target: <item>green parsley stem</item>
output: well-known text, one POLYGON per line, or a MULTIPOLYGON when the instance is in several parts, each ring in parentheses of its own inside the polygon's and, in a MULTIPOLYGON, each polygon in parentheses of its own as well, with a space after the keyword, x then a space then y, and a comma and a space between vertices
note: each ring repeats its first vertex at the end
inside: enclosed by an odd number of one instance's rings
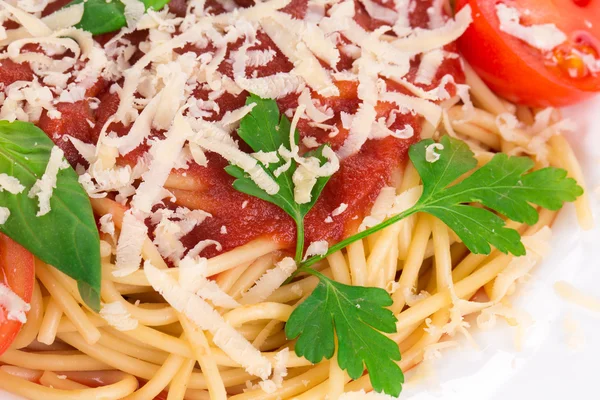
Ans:
POLYGON ((307 272, 315 275, 309 267, 330 255, 346 247, 351 244, 387 227, 407 217, 416 213, 421 209, 417 206, 414 206, 374 226, 347 238, 329 248, 326 254, 314 256, 299 264, 299 267, 293 276, 300 272, 307 272))
POLYGON ((304 233, 304 218, 301 216, 295 219, 297 228, 297 241, 295 257, 295 261, 297 265, 301 265, 302 261, 304 249, 304 240, 305 242, 304 233))

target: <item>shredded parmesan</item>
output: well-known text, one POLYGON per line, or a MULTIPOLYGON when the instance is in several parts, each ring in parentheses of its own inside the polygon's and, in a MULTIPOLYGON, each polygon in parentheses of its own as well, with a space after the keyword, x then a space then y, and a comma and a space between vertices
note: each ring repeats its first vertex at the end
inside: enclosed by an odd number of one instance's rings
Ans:
POLYGON ((235 308, 240 306, 240 304, 220 288, 215 281, 207 279, 207 259, 199 257, 192 258, 188 256, 183 259, 179 264, 179 284, 187 291, 196 294, 206 301, 210 301, 213 305, 229 309, 235 308))
POLYGON ((432 83, 432 81, 436 75, 439 68, 443 62, 445 57, 445 52, 439 49, 435 49, 424 54, 422 57, 415 79, 415 83, 420 84, 428 85, 432 83))
POLYGON ((58 174, 60 170, 69 168, 70 166, 63 157, 64 155, 63 151, 55 145, 51 151, 50 157, 44 173, 42 177, 38 179, 28 193, 29 198, 37 197, 38 199, 39 210, 36 215, 40 217, 51 211, 50 200, 56 187, 58 174))
POLYGON ((259 382, 259 385, 264 392, 269 393, 274 393, 277 389, 282 387, 283 380, 288 374, 286 366, 289 358, 289 348, 284 348, 277 353, 274 358, 273 374, 271 379, 264 381, 259 382))
POLYGON ((436 150, 440 151, 444 149, 443 145, 439 143, 434 143, 426 147, 426 161, 430 163, 434 163, 440 159, 440 153, 436 152, 436 150))
POLYGON ((121 232, 117 243, 116 258, 116 266, 112 273, 115 277, 120 277, 128 275, 139 269, 142 257, 141 253, 143 244, 147 237, 147 228, 143 221, 139 219, 130 209, 124 214, 121 232))
POLYGON ((538 25, 524 26, 520 24, 520 15, 518 9, 510 7, 503 3, 498 3, 496 6, 496 13, 500 23, 500 30, 522 40, 534 48, 544 51, 550 51, 567 40, 567 36, 552 23, 538 25))
POLYGON ((183 289, 170 275, 155 267, 147 260, 144 265, 145 274, 152 287, 163 296, 168 303, 176 310, 186 315, 196 326, 211 333, 213 337, 214 344, 220 348, 233 360, 243 366, 246 371, 265 380, 270 376, 272 368, 270 362, 237 331, 226 322, 210 305, 200 298, 183 289))
POLYGON ((373 205, 371 212, 363 221, 359 227, 358 231, 363 231, 384 221, 394 203, 396 195, 396 189, 392 187, 383 187, 381 190, 373 205))
POLYGON ((8 208, 0 206, 0 225, 5 224, 8 219, 10 216, 10 211, 8 208))
POLYGON ((17 178, 8 175, 4 173, 0 173, 0 192, 6 191, 12 194, 18 194, 24 191, 25 187, 21 184, 17 178))
POLYGON ((104 215, 99 219, 100 225, 100 231, 109 235, 114 238, 115 234, 115 227, 113 218, 112 214, 109 213, 104 215))
POLYGON ((24 323, 27 321, 26 314, 30 309, 30 305, 24 301, 6 285, 0 282, 0 307, 4 308, 7 313, 7 317, 9 320, 18 321, 24 323))
POLYGON ((600 299, 590 295, 584 293, 571 284, 565 281, 559 281, 554 284, 554 289, 557 295, 566 301, 571 303, 582 307, 588 310, 595 312, 600 312, 600 299))
POLYGON ((327 254, 327 253, 329 246, 328 242, 325 240, 320 240, 322 241, 317 241, 310 243, 305 253, 304 259, 302 260, 305 260, 312 256, 319 255, 323 255, 327 254))
POLYGON ((277 263, 275 267, 269 270, 261 276, 254 286, 243 295, 241 302, 244 304, 254 304, 259 303, 265 300, 290 277, 297 267, 293 259, 289 257, 287 257, 277 263))
POLYGON ((164 197, 164 185, 169 175, 181 153, 186 140, 194 134, 191 128, 182 115, 178 113, 174 120, 172 127, 164 140, 158 140, 153 143, 149 152, 152 157, 152 161, 148 170, 142 176, 143 181, 138 188, 132 202, 132 206, 136 209, 146 213, 150 212, 153 205, 160 201, 164 197))
POLYGON ((348 204, 344 203, 341 203, 337 208, 332 211, 331 215, 334 217, 339 215, 343 213, 348 208, 348 204))
POLYGON ((138 320, 132 318, 130 314, 124 306, 124 305, 119 302, 113 302, 111 303, 107 303, 103 305, 99 313, 102 318, 107 321, 109 325, 120 331, 129 331, 137 328, 138 324, 138 320))

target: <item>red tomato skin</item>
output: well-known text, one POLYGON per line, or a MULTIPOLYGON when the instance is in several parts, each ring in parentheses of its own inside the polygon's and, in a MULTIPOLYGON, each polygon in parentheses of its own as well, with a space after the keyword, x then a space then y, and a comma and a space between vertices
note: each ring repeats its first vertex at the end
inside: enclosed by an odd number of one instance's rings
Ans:
MULTIPOLYGON (((34 286, 34 256, 20 245, 5 235, 0 233, 0 282, 8 286, 25 301, 30 303, 34 286)), ((9 347, 20 330, 22 325, 19 321, 7 320, 7 311, 0 307, 0 356, 9 347)))
POLYGON ((591 90, 583 90, 576 87, 566 79, 561 79, 554 73, 546 69, 542 62, 542 54, 533 49, 518 51, 528 44, 520 43, 519 39, 506 40, 506 34, 502 32, 486 18, 479 3, 484 3, 487 7, 497 2, 488 2, 481 0, 457 0, 457 10, 468 4, 472 7, 473 22, 457 42, 461 53, 477 73, 492 90, 500 96, 516 103, 528 105, 534 107, 557 107, 570 105, 584 100, 594 96, 600 87, 596 87, 591 90))

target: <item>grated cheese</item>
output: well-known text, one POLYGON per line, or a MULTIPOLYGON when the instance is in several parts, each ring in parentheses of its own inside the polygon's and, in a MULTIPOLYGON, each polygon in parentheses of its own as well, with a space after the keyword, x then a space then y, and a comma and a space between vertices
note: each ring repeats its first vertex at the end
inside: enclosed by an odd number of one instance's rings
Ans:
POLYGON ((430 163, 434 163, 440 159, 440 153, 436 152, 436 150, 440 151, 444 149, 443 145, 439 143, 434 143, 426 147, 426 161, 430 163))
POLYGON ((24 323, 27 321, 26 314, 30 309, 30 305, 24 301, 6 285, 0 282, 0 306, 6 310, 8 320, 17 321, 24 323))
POLYGON ((317 241, 310 243, 310 244, 306 250, 303 260, 304 261, 310 257, 312 256, 319 255, 324 255, 327 253, 329 245, 327 241, 325 240, 319 240, 321 241, 317 241))
POLYGON ((151 99, 133 123, 127 135, 119 137, 106 138, 105 143, 114 147, 118 148, 120 154, 125 155, 127 154, 139 146, 148 136, 151 132, 152 122, 158 110, 162 98, 163 92, 161 91, 151 99))
POLYGON ((109 235, 113 238, 115 237, 115 227, 113 218, 112 214, 108 213, 99 218, 100 226, 100 231, 109 235))
POLYGON ((226 322, 218 312, 202 299, 184 290, 169 274, 155 267, 147 260, 144 265, 144 272, 152 287, 163 296, 168 303, 176 310, 184 314, 197 326, 201 329, 209 331, 213 337, 213 343, 220 348, 233 360, 244 367, 247 372, 265 380, 270 376, 272 368, 270 362, 237 331, 226 322))
MULTIPOLYGON (((329 109, 322 111, 315 105, 313 100, 311 97, 309 88, 305 88, 301 93, 298 99, 298 106, 304 106, 306 114, 311 120, 317 123, 322 123, 334 117, 333 110, 329 109)), ((318 147, 317 145, 312 147, 318 147)))
POLYGON ((274 393, 277 389, 282 387, 283 380, 288 374, 286 366, 289 358, 289 348, 284 348, 277 353, 274 358, 273 374, 271 379, 259 382, 260 388, 266 393, 274 393))
POLYGON ((181 241, 181 239, 193 230, 197 226, 201 224, 207 218, 212 216, 210 214, 198 209, 192 211, 184 207, 178 207, 175 212, 168 209, 160 209, 154 213, 151 218, 151 222, 156 225, 154 231, 154 243, 162 256, 177 265, 185 252, 185 248, 181 241))
POLYGON ((436 75, 439 68, 442 64, 445 58, 445 54, 443 50, 439 49, 435 49, 425 53, 422 57, 415 79, 415 83, 420 84, 427 85, 431 84, 433 79, 436 75))
POLYGON ((393 47, 404 52, 417 54, 427 52, 435 49, 439 49, 457 40, 466 30, 472 22, 472 11, 470 6, 468 4, 455 14, 455 18, 449 20, 441 27, 429 30, 417 28, 412 31, 410 35, 392 40, 391 43, 393 47))
POLYGON ((209 301, 216 306, 230 309, 235 308, 241 305, 218 286, 216 281, 207 279, 207 259, 200 257, 193 257, 187 256, 178 264, 179 270, 179 283, 187 292, 194 293, 203 299, 209 301))
POLYGON ((10 211, 8 208, 1 206, 0 207, 0 225, 5 224, 8 219, 10 216, 10 211))
POLYGON ((0 192, 5 191, 15 195, 22 192, 26 189, 20 182, 17 178, 8 175, 4 173, 0 173, 0 192))
POLYGON ((506 295, 513 284, 527 275, 535 265, 549 253, 550 249, 550 240, 552 232, 550 228, 545 227, 533 235, 523 237, 522 241, 526 249, 526 255, 520 257, 514 258, 504 270, 498 274, 493 286, 492 293, 492 301, 498 301, 506 295))
POLYGON ((502 3, 496 4, 496 13, 500 23, 500 30, 525 42, 531 46, 542 51, 550 51, 567 40, 567 36, 552 23, 538 25, 524 26, 520 24, 520 15, 518 9, 510 7, 502 3))
POLYGON ((334 217, 339 215, 343 213, 348 208, 348 204, 344 203, 341 203, 337 208, 332 211, 331 215, 334 217))
POLYGON ((439 106, 427 100, 393 92, 385 92, 380 97, 380 101, 391 102, 395 103, 400 107, 413 111, 423 116, 432 126, 437 127, 442 117, 442 108, 439 106))
POLYGON ((147 237, 147 227, 142 220, 137 217, 130 209, 124 213, 121 232, 117 244, 115 269, 113 271, 113 276, 120 277, 126 276, 138 270, 140 266, 142 257, 141 253, 144 242, 147 237))
POLYGON ((293 259, 289 257, 287 257, 275 264, 275 267, 269 270, 265 273, 257 280, 255 285, 244 294, 241 300, 241 304, 256 304, 264 301, 290 277, 297 267, 293 259))
POLYGON ((142 182, 136 191, 131 203, 133 208, 142 212, 149 213, 153 205, 165 197, 164 185, 168 177, 176 162, 179 158, 186 140, 192 136, 193 132, 189 124, 182 115, 178 112, 169 131, 164 140, 157 140, 153 142, 149 151, 152 158, 148 171, 144 172, 142 176, 142 182))
MULTIPOLYGON (((65 28, 71 27, 79 23, 83 15, 84 9, 83 3, 81 3, 60 9, 45 17, 41 18, 41 22, 48 28, 53 31, 58 31, 65 28)), ((14 41, 19 39, 26 38, 32 35, 37 36, 30 31, 31 28, 35 31, 34 27, 30 26, 29 29, 22 27, 6 31, 6 36, 0 40, 0 46, 5 46, 14 41)), ((40 26, 42 30, 45 28, 40 26)))
POLYGON ((136 25, 143 15, 145 11, 145 6, 143 2, 138 0, 119 0, 125 5, 124 11, 124 15, 126 19, 127 28, 131 30, 135 29, 136 25))
POLYGON ((288 14, 281 12, 276 12, 273 17, 277 21, 290 33, 294 35, 297 39, 301 40, 314 55, 318 58, 325 61, 330 67, 335 69, 340 59, 340 53, 331 37, 325 34, 325 32, 315 23, 305 20, 304 21, 293 18, 288 14))
POLYGON ((63 157, 64 155, 63 151, 55 145, 51 151, 50 157, 44 173, 42 177, 38 179, 28 193, 28 197, 31 198, 38 197, 38 202, 39 210, 36 215, 38 217, 46 214, 51 211, 50 200, 57 183, 57 177, 60 170, 69 168, 70 166, 63 157))
POLYGON ((294 73, 303 78, 307 85, 321 95, 328 97, 339 95, 339 91, 332 81, 329 73, 320 64, 318 60, 310 51, 304 42, 302 42, 292 34, 285 29, 287 28, 270 18, 266 18, 260 21, 262 27, 265 32, 278 47, 283 54, 294 64, 294 73))
POLYGON ((396 195, 396 189, 392 187, 383 187, 380 192, 374 203, 370 213, 367 217, 365 217, 358 230, 359 232, 383 222, 392 206, 393 206, 396 195))
POLYGON ((593 296, 584 293, 571 284, 565 281, 559 281, 554 284, 554 289, 557 295, 564 300, 576 305, 580 306, 588 310, 595 312, 600 312, 600 300, 593 296))
POLYGON ((12 14, 15 18, 32 36, 37 37, 52 36, 52 31, 46 24, 36 17, 18 8, 13 6, 2 0, 0 0, 0 5, 7 11, 12 14))
POLYGON ((394 4, 397 16, 397 20, 394 22, 393 29, 394 33, 399 37, 407 36, 412 30, 410 23, 409 15, 411 11, 411 6, 414 6, 416 3, 412 0, 395 0, 394 4))
POLYGON ((261 151, 254 153, 250 154, 264 165, 267 166, 270 164, 279 162, 279 157, 276 151, 270 152, 265 152, 261 151))
POLYGON ((255 158, 243 152, 237 148, 231 139, 227 136, 228 140, 220 141, 219 138, 210 135, 210 132, 204 131, 197 133, 191 140, 205 150, 214 152, 220 155, 231 163, 243 169, 256 184, 267 193, 271 195, 278 193, 280 187, 270 175, 266 173, 264 169, 260 166, 255 158))
POLYGON ((272 49, 268 49, 264 50, 251 50, 246 53, 248 58, 247 62, 247 66, 252 67, 258 67, 265 66, 271 62, 275 58, 276 52, 272 49))
POLYGON ((365 9, 370 16, 375 19, 385 22, 389 24, 394 24, 399 17, 397 13, 392 9, 384 7, 377 3, 372 0, 359 0, 364 5, 365 9))
POLYGON ((111 326, 120 331, 128 331, 136 329, 138 325, 138 320, 131 317, 131 315, 124 306, 124 305, 117 301, 110 303, 104 303, 99 313, 102 318, 111 326))

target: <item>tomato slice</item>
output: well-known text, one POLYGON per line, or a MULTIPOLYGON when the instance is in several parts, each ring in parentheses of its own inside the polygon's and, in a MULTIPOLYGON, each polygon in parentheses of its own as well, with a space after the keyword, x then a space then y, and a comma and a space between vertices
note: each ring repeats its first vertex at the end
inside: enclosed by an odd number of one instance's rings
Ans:
POLYGON ((588 66, 600 58, 600 0, 457 0, 457 10, 468 4, 472 7, 473 22, 459 41, 459 47, 462 54, 492 90, 511 101, 537 107, 569 105, 585 99, 600 91, 600 72, 595 72, 588 66), (499 2, 519 11, 521 24, 526 26, 552 23, 567 36, 567 41, 550 51, 542 51, 515 37, 500 30, 496 7, 499 2))
MULTIPOLYGON (((34 256, 20 245, 5 235, 0 233, 0 282, 6 285, 26 302, 30 302, 32 296, 34 285, 34 256)), ((22 325, 19 321, 9 320, 7 317, 7 312, 4 308, 0 307, 0 355, 9 347, 18 333, 22 325)))

